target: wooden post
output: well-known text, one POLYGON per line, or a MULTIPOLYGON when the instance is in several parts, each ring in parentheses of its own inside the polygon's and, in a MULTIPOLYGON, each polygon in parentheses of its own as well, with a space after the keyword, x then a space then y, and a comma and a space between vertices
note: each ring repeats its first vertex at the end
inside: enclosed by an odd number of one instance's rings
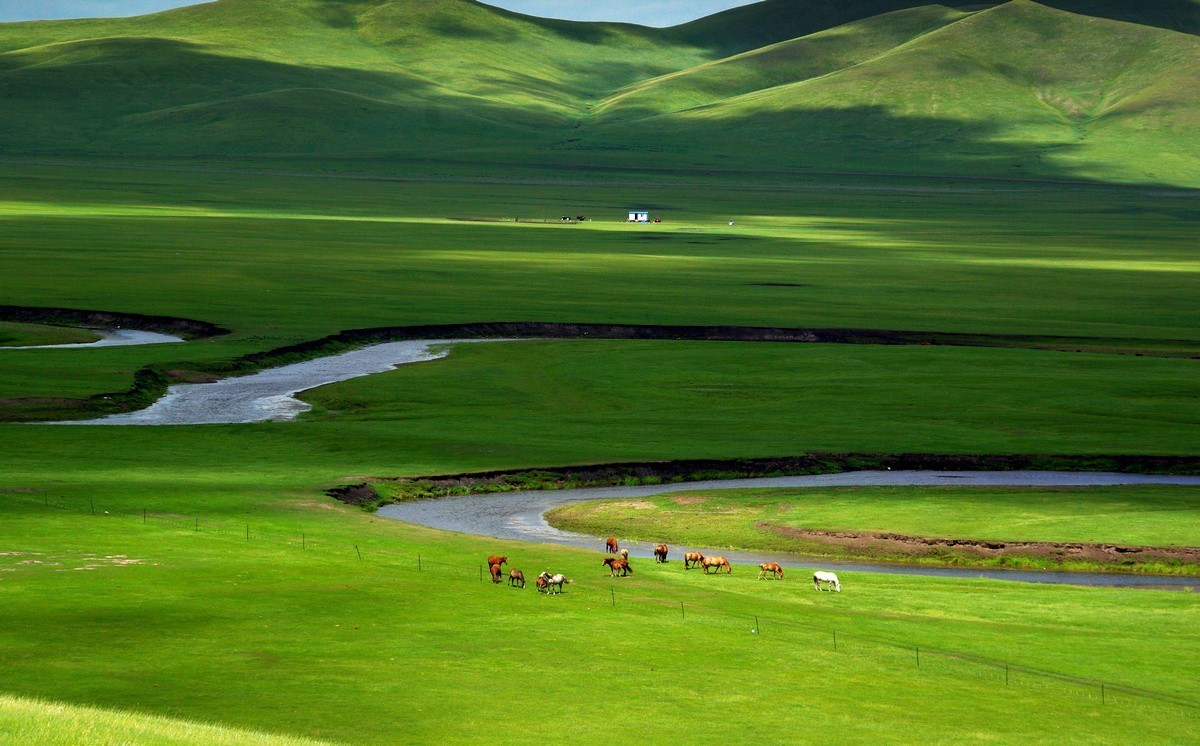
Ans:
POLYGON ((837 642, 836 631, 837 630, 833 631, 833 649, 837 651, 837 642))
POLYGON ((358 558, 360 560, 362 559, 361 554, 361 552, 358 545, 356 543, 355 547, 358 558))
POLYGON ((757 634, 759 631, 759 619, 757 615, 755 615, 755 633, 757 634))
POLYGON ((615 589, 610 588, 610 592, 612 601, 612 605, 615 609, 615 589))
POLYGON ((916 654, 916 661, 917 667, 920 667, 920 661, 919 646, 915 648, 916 654))
POLYGON ((418 572, 422 572, 422 564, 421 555, 422 554, 418 553, 418 572))
POLYGON ((682 620, 686 621, 686 613, 683 600, 680 603, 682 620))

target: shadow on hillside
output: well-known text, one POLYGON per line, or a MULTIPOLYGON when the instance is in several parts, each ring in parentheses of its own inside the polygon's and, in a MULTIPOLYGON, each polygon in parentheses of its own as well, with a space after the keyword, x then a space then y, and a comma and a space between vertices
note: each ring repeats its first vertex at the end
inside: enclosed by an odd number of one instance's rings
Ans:
POLYGON ((394 72, 359 70, 329 66, 301 66, 220 54, 219 48, 177 40, 114 38, 54 45, 0 54, 0 150, 15 153, 190 155, 300 152, 319 158, 323 142, 344 155, 353 143, 367 152, 416 152, 439 142, 455 141, 462 145, 526 138, 527 128, 559 126, 562 120, 485 99, 458 95, 397 67, 394 72), (321 143, 305 138, 306 133, 322 133, 321 143))
MULTIPOLYGON (((582 130, 575 141, 559 143, 556 148, 566 159, 591 155, 607 162, 650 167, 654 165, 732 170, 807 171, 949 175, 974 177, 1095 181, 1094 177, 1082 176, 1066 157, 1081 152, 1074 129, 1063 123, 1058 142, 1020 140, 1002 125, 932 116, 896 115, 883 106, 861 106, 835 109, 795 109, 722 117, 700 113, 683 117, 660 117, 582 130)), ((1112 180, 1139 181, 1138 163, 1090 164, 1093 173, 1112 173, 1112 180)), ((1039 131, 1053 131, 1041 123, 1039 131)))

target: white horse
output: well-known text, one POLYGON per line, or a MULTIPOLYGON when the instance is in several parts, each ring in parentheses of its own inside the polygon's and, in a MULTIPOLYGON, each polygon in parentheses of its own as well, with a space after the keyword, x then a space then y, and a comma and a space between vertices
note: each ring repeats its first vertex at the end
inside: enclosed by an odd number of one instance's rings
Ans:
POLYGON ((822 585, 831 586, 834 591, 840 592, 840 583, 837 575, 831 572, 818 571, 813 574, 814 585, 817 590, 824 590, 822 585))
POLYGON ((552 575, 547 572, 543 572, 538 576, 546 581, 547 585, 547 590, 552 594, 563 592, 563 585, 573 583, 561 573, 552 575), (553 590, 555 586, 558 590, 553 590))

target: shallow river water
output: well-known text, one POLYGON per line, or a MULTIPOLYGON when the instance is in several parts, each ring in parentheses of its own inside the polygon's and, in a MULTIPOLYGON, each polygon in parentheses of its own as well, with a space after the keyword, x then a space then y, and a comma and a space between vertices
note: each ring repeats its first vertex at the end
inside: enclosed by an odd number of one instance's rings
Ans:
POLYGON ((385 343, 313 360, 263 370, 251 375, 227 378, 211 383, 171 385, 165 395, 149 407, 135 412, 107 416, 98 419, 55 423, 79 425, 188 425, 245 423, 276 420, 289 420, 312 407, 293 396, 298 392, 333 383, 389 370, 400 365, 437 359, 448 355, 448 346, 461 342, 457 340, 421 340, 385 343))
MULTIPOLYGON (((1168 484, 1200 486, 1200 477, 1083 472, 1016 471, 1010 472, 861 471, 836 474, 677 483, 662 485, 516 492, 415 501, 385 506, 377 512, 381 516, 443 530, 504 539, 549 543, 601 550, 604 544, 600 538, 556 529, 545 522, 544 513, 559 506, 592 500, 637 498, 679 491, 777 487, 883 486, 1011 486, 1038 487, 1168 484)), ((710 554, 722 554, 735 563, 755 564, 774 560, 787 567, 965 578, 986 578, 1015 581, 1081 585, 1162 588, 1200 588, 1200 577, 1182 577, 1070 572, 1050 572, 929 567, 847 562, 805 556, 733 551, 700 547, 671 546, 671 560, 680 563, 683 551, 700 551, 710 554)), ((635 557, 652 558, 652 545, 620 541, 635 557)))

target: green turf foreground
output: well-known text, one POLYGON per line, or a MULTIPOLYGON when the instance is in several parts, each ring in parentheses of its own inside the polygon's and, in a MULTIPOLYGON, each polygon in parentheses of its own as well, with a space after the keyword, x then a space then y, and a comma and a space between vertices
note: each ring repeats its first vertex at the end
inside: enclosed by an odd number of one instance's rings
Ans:
POLYGON ((0 640, 5 689, 13 694, 353 743, 449 740, 520 742, 563 738, 560 721, 542 716, 549 707, 598 741, 644 737, 737 742, 778 739, 901 742, 917 731, 929 742, 1029 742, 1054 738, 1098 742, 1180 742, 1200 737, 1200 719, 1192 706, 1194 661, 1200 653, 1200 619, 1193 594, 843 573, 843 594, 817 593, 803 581, 759 582, 749 567, 719 578, 639 561, 634 577, 614 581, 602 570, 598 552, 486 541, 410 527, 330 504, 295 481, 162 467, 153 473, 117 472, 40 483, 23 478, 0 495, 0 599, 6 614, 0 640), (481 558, 498 551, 531 576, 542 569, 560 570, 576 581, 559 597, 482 582, 481 558))
POLYGON ((300 746, 320 743, 306 739, 277 736, 135 713, 67 705, 17 697, 0 696, 0 738, 8 743, 57 745, 90 744, 97 746, 123 746, 127 744, 143 744, 150 746, 177 744, 214 744, 221 746, 300 746))
POLYGON ((1194 561, 1140 560, 1116 556, 1107 561, 1072 557, 1068 552, 1044 557, 1031 552, 1000 556, 978 556, 968 551, 913 549, 910 553, 869 545, 853 547, 787 533, 789 529, 894 533, 908 536, 997 541, 1115 544, 1126 546, 1200 547, 1200 488, 1156 486, 1144 487, 1047 489, 981 488, 862 488, 727 490, 682 493, 634 500, 597 501, 565 506, 552 511, 547 518, 557 527, 597 535, 613 535, 639 540, 868 559, 974 566, 999 566, 1038 569, 1064 568, 1091 570, 1200 574, 1200 564, 1194 561))

